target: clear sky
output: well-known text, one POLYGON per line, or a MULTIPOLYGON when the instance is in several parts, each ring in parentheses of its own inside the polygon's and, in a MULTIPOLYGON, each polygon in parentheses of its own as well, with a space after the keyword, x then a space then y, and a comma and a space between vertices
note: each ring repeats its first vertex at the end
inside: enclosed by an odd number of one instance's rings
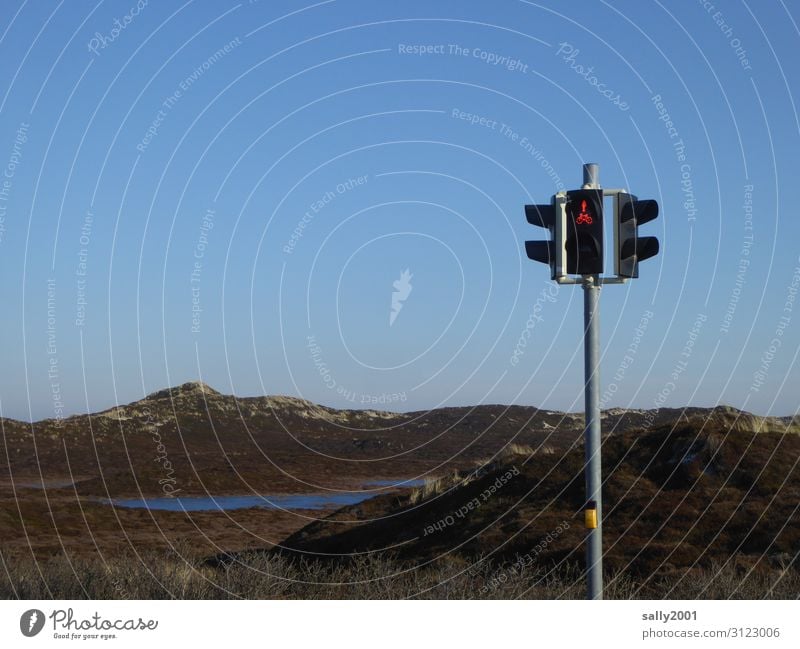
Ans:
POLYGON ((783 2, 521 1, 366 2, 357 0, 228 2, 74 2, 6 0, 0 23, 0 213, 1 415, 28 420, 93 411, 134 400, 163 387, 201 378, 222 392, 244 395, 289 394, 332 406, 414 410, 446 405, 513 403, 576 411, 583 406, 582 290, 550 283, 548 268, 526 259, 522 242, 545 234, 526 223, 522 206, 580 186, 583 162, 600 163, 602 184, 659 200, 662 216, 641 229, 660 238, 661 255, 642 264, 640 279, 601 290, 603 406, 640 407, 729 404, 762 414, 793 415, 798 409, 800 330, 800 226, 797 219, 800 10, 783 2))

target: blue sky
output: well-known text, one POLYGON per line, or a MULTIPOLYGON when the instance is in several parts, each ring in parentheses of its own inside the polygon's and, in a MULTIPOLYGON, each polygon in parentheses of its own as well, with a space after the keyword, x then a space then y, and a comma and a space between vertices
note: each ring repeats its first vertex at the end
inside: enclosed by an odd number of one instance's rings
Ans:
POLYGON ((794 414, 798 408, 800 226, 794 217, 797 156, 800 143, 797 10, 781 3, 535 2, 160 2, 8 2, 0 23, 3 93, 0 108, 0 265, 2 298, 0 400, 3 416, 37 419, 105 408, 198 377, 224 392, 242 395, 291 394, 336 407, 375 407, 402 410, 482 403, 515 403, 575 411, 583 408, 582 289, 551 284, 547 268, 524 258, 523 241, 543 236, 524 219, 523 205, 580 185, 582 162, 601 163, 601 184, 659 200, 662 216, 642 229, 661 240, 661 255, 640 265, 640 279, 601 291, 603 406, 643 407, 729 404, 763 414, 794 414))

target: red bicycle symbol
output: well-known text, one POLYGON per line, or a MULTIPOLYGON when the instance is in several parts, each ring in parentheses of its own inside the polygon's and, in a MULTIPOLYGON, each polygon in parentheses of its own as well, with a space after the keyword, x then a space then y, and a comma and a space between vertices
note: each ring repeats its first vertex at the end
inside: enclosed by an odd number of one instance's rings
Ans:
POLYGON ((576 220, 576 224, 592 224, 593 220, 592 216, 588 213, 587 208, 587 201, 582 199, 581 204, 581 210, 576 220))

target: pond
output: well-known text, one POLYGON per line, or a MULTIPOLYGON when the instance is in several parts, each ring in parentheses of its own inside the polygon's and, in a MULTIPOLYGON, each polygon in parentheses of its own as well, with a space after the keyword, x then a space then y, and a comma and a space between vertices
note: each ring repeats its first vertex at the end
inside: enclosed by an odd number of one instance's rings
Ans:
MULTIPOLYGON (((102 502, 124 508, 143 509, 166 511, 226 511, 251 508, 309 510, 320 510, 357 504, 378 495, 374 490, 369 491, 361 490, 306 494, 284 495, 263 495, 259 494, 243 495, 213 496, 158 497, 138 499, 123 499, 105 500, 102 502)), ((385 487, 406 488, 420 486, 425 482, 421 479, 400 480, 376 480, 363 483, 363 487, 370 489, 385 487)))

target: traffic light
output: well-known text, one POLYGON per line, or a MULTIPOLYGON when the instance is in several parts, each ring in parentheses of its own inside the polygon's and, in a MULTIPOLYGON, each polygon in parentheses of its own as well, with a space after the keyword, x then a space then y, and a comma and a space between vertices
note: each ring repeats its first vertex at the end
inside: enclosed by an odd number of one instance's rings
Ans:
POLYGON ((556 197, 554 196, 550 205, 525 205, 526 218, 530 224, 548 229, 551 235, 550 240, 542 241, 525 241, 526 255, 532 260, 538 261, 549 265, 551 270, 551 279, 555 279, 557 275, 558 259, 558 232, 560 228, 557 223, 556 212, 556 197))
POLYGON ((636 196, 625 193, 620 193, 617 198, 617 226, 615 271, 618 276, 628 278, 638 278, 638 263, 656 255, 659 251, 659 243, 657 238, 652 236, 638 237, 638 226, 653 220, 657 217, 659 212, 658 203, 654 200, 638 200, 636 196))
POLYGON ((571 274, 588 275, 601 274, 603 269, 603 191, 599 189, 584 189, 580 190, 568 191, 566 197, 566 235, 564 244, 566 255, 566 273, 571 274))

